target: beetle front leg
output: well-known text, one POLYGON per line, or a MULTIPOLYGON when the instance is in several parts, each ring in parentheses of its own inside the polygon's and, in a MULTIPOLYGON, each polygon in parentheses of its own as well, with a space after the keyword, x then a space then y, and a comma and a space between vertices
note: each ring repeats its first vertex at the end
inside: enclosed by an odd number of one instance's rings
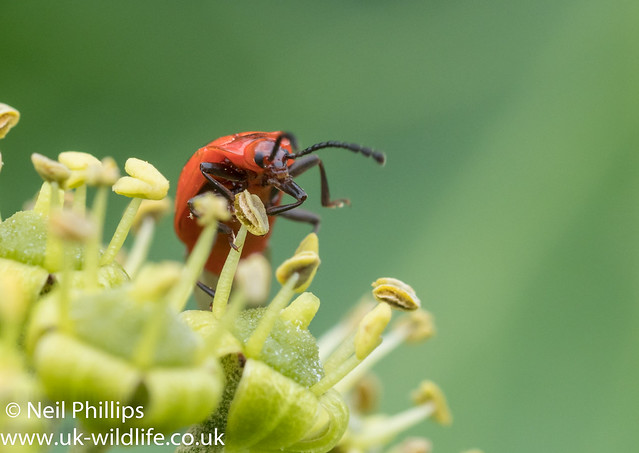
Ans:
POLYGON ((295 208, 303 203, 307 198, 306 192, 290 178, 288 178, 283 181, 278 180, 270 181, 273 186, 283 192, 291 196, 297 200, 296 202, 288 204, 276 206, 270 206, 266 208, 267 215, 277 215, 295 208))
POLYGON ((312 212, 306 210, 300 209, 294 209, 292 210, 280 213, 280 217, 286 218, 293 221, 307 223, 313 226, 313 233, 318 233, 321 221, 320 217, 316 214, 312 212))
POLYGON ((331 200, 327 177, 322 161, 315 155, 309 155, 296 160, 289 168, 289 174, 293 177, 300 175, 309 169, 315 166, 319 167, 320 174, 321 204, 325 207, 342 207, 345 205, 350 205, 350 199, 341 199, 331 200))
POLYGON ((214 176, 223 178, 229 181, 246 183, 246 173, 233 166, 208 162, 202 162, 200 165, 200 170, 202 174, 211 185, 214 192, 224 197, 232 203, 235 198, 233 192, 226 187, 219 181, 214 178, 214 176))

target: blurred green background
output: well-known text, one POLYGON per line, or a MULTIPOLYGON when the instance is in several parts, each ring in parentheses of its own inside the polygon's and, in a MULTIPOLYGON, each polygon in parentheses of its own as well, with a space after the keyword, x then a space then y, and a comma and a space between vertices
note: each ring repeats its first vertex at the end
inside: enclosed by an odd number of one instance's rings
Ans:
MULTIPOLYGON (((115 156, 121 166, 129 155, 152 161, 174 184, 189 154, 216 137, 246 130, 286 130, 294 132, 303 146, 328 139, 358 142, 387 152, 386 168, 341 150, 321 150, 334 197, 350 196, 353 207, 337 210, 321 209, 317 171, 298 179, 311 196, 306 206, 324 216, 320 238, 323 263, 313 288, 324 304, 312 328, 318 333, 333 324, 378 276, 396 276, 413 285, 436 318, 439 335, 428 344, 405 348, 379 365, 379 373, 385 381, 384 410, 397 411, 409 404, 408 393, 422 378, 432 378, 446 391, 456 419, 451 429, 425 423, 410 433, 431 436, 437 452, 456 452, 476 446, 488 453, 636 451, 639 397, 638 215, 639 3, 630 1, 544 0, 535 2, 415 1, 232 2, 82 1, 2 1, 0 11, 0 100, 21 110, 21 123, 0 143, 5 166, 0 178, 0 207, 5 217, 18 208, 40 185, 28 159, 32 151, 53 157, 67 149, 115 156)), ((272 253, 275 263, 289 255, 309 228, 280 219, 272 237, 272 253)), ((184 251, 165 220, 153 252, 153 259, 181 259, 184 251)), ((123 203, 111 196, 112 228, 123 203)))

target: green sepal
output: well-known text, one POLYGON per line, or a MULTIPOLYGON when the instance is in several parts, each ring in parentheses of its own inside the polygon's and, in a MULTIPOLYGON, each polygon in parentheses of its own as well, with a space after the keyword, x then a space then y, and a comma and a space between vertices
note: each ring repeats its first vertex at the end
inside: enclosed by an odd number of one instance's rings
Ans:
POLYGON ((332 450, 342 438, 348 426, 349 416, 349 412, 345 403, 340 394, 336 391, 331 389, 322 395, 319 399, 321 408, 323 413, 318 415, 317 420, 318 422, 308 435, 301 441, 289 446, 285 451, 290 452, 319 453, 323 453, 332 450))
MULTIPOLYGON (((18 261, 22 263, 46 268, 45 263, 45 258, 47 243, 47 217, 37 211, 19 211, 0 224, 0 257, 18 261)), ((82 250, 79 244, 66 244, 68 256, 73 260, 72 268, 80 269, 82 262, 82 250)), ((60 270, 57 266, 61 263, 56 263, 56 267, 48 268, 48 272, 56 272, 60 270)))
POLYGON ((41 337, 35 348, 33 358, 33 363, 42 384, 50 398, 55 401, 110 401, 129 402, 141 380, 140 374, 132 365, 121 359, 64 334, 56 332, 51 332, 41 337))
POLYGON ((195 423, 201 422, 216 408, 222 393, 224 382, 224 377, 220 366, 217 360, 210 358, 203 366, 186 368, 160 368, 152 369, 144 375, 143 384, 145 388, 146 401, 135 401, 142 404, 144 415, 143 419, 132 419, 131 424, 135 426, 153 427, 160 431, 169 431, 195 423))
POLYGON ((205 352, 206 355, 211 355, 215 357, 221 357, 230 354, 236 354, 242 352, 242 344, 227 330, 222 325, 212 312, 200 310, 189 310, 180 313, 181 320, 199 337, 203 340, 205 352))
POLYGON ((249 359, 245 365, 242 376, 229 410, 226 431, 227 447, 235 449, 242 449, 254 446, 258 448, 279 450, 303 438, 313 423, 319 404, 318 400, 308 389, 285 377, 260 361, 249 359))
MULTIPOLYGON (((166 310, 165 323, 162 330, 163 334, 158 340, 152 362, 153 366, 190 366, 203 359, 201 340, 178 318, 178 314, 167 308, 158 307, 155 302, 139 302, 128 299, 126 288, 119 288, 95 293, 78 291, 72 293, 70 316, 74 326, 74 332, 77 337, 99 349, 128 361, 134 359, 135 347, 141 340, 148 322, 154 321, 155 310, 166 310)), ((58 328, 59 318, 59 291, 53 291, 45 297, 34 307, 32 319, 29 326, 26 345, 28 353, 32 352, 40 336, 46 331, 58 328)))

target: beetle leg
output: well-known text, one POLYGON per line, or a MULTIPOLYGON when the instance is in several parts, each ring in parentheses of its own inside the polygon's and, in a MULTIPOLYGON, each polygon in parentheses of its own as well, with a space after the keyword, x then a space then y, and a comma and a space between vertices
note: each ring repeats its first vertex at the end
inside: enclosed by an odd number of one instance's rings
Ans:
POLYGON ((306 192, 296 183, 290 178, 283 181, 276 180, 270 182, 273 186, 296 199, 297 201, 289 204, 274 206, 270 206, 266 208, 267 215, 277 215, 290 210, 302 204, 306 200, 307 196, 306 192))
POLYGON ((226 234, 229 242, 230 247, 234 249, 236 251, 240 250, 239 249, 237 245, 235 245, 235 235, 233 229, 227 225, 223 223, 219 223, 218 226, 218 232, 225 234, 226 234))
POLYGON ((219 181, 214 178, 215 175, 230 181, 243 182, 246 180, 246 174, 233 166, 208 162, 202 162, 200 165, 200 170, 203 175, 212 186, 213 190, 220 195, 224 196, 228 201, 233 202, 235 197, 232 191, 227 188, 219 181))
POLYGON ((313 232, 317 233, 319 230, 321 220, 319 215, 309 211, 297 208, 299 209, 292 209, 292 210, 280 213, 280 216, 287 219, 299 222, 310 223, 313 227, 313 232))
POLYGON ((321 204, 325 207, 341 207, 345 205, 350 205, 350 200, 346 199, 341 199, 331 200, 327 177, 322 161, 317 155, 309 155, 296 160, 289 168, 289 174, 293 177, 297 176, 315 166, 319 166, 321 189, 321 204))
POLYGON ((200 281, 198 281, 197 284, 198 287, 205 293, 212 298, 215 296, 215 290, 212 288, 206 285, 200 281))

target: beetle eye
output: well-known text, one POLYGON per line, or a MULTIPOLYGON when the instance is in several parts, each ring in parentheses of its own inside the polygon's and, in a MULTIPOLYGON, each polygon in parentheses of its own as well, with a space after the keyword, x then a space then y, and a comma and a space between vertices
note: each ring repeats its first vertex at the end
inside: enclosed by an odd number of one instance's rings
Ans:
POLYGON ((255 153, 254 160, 257 165, 262 168, 265 168, 264 160, 265 156, 263 153, 257 152, 259 153, 255 153))

